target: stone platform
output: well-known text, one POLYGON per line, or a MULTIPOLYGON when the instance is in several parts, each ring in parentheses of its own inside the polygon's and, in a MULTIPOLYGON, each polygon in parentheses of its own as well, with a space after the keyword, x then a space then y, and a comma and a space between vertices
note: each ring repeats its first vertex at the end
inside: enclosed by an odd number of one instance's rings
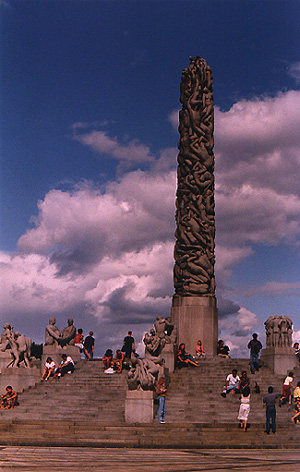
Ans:
POLYGON ((164 449, 158 450, 146 449, 115 449, 51 447, 0 447, 0 471, 9 470, 27 472, 41 471, 46 472, 65 472, 70 469, 74 472, 80 472, 90 470, 101 472, 159 472, 181 472, 220 471, 225 472, 235 470, 247 472, 261 472, 265 471, 280 472, 289 472, 298 470, 300 458, 300 452, 294 449, 284 450, 240 450, 187 450, 183 449, 169 450, 164 449))
POLYGON ((266 394, 268 385, 273 385, 277 393, 281 393, 283 377, 277 376, 265 367, 260 372, 250 377, 252 390, 249 420, 250 428, 246 434, 238 429, 237 417, 239 406, 238 395, 230 394, 225 399, 220 396, 226 375, 236 366, 238 373, 245 369, 249 371, 249 359, 218 359, 200 361, 199 367, 182 369, 171 375, 167 399, 167 408, 166 425, 157 424, 157 417, 149 424, 137 423, 125 424, 126 373, 108 375, 103 372, 103 364, 99 361, 80 361, 76 367, 74 374, 68 374, 62 378, 53 378, 29 389, 19 396, 20 405, 13 410, 0 410, 0 444, 5 445, 94 447, 143 448, 184 448, 188 449, 225 448, 276 448, 299 447, 299 427, 290 422, 294 407, 286 405, 277 409, 278 430, 276 434, 264 435, 265 423, 265 410, 262 404, 262 398, 266 394), (255 394, 253 388, 256 380, 261 388, 261 394, 255 394))

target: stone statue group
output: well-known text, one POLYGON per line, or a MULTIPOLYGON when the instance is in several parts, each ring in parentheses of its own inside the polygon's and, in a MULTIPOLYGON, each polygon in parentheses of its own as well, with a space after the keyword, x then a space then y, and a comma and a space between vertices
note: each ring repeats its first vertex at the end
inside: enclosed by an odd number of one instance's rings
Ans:
POLYGON ((132 352, 131 359, 131 368, 128 374, 128 386, 130 390, 142 389, 143 390, 152 390, 156 382, 160 366, 164 365, 163 350, 166 344, 172 345, 175 344, 177 337, 177 327, 171 323, 170 317, 162 318, 164 317, 158 315, 154 324, 154 329, 150 329, 150 334, 146 333, 143 340, 145 347, 145 358, 141 358, 136 354, 132 352))
POLYGON ((292 326, 293 324, 291 320, 288 316, 281 316, 278 315, 274 316, 270 316, 265 323, 266 333, 266 344, 267 348, 276 347, 292 347, 292 334, 293 330, 292 326))
POLYGON ((22 363, 26 368, 30 368, 31 344, 31 339, 25 336, 25 335, 13 330, 14 327, 10 323, 5 323, 3 327, 4 330, 1 335, 0 342, 0 352, 7 352, 11 355, 12 359, 7 367, 18 367, 22 363))
POLYGON ((61 331, 55 326, 56 320, 53 316, 49 319, 49 323, 46 327, 45 332, 45 345, 50 345, 59 346, 63 347, 67 345, 74 345, 75 343, 76 328, 75 328, 73 319, 71 318, 67 319, 68 326, 61 331))

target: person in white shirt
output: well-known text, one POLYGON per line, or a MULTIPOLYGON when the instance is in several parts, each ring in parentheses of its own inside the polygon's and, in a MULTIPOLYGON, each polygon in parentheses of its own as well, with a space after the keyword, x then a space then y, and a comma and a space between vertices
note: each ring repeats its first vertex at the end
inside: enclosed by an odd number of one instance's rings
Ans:
POLYGON ((42 375, 41 380, 43 380, 47 381, 49 378, 49 377, 53 376, 56 368, 55 362, 53 361, 51 357, 47 357, 45 364, 44 370, 42 375))
POLYGON ((60 365, 57 370, 55 375, 59 377, 64 375, 69 372, 72 373, 73 373, 75 369, 73 359, 65 354, 62 354, 62 361, 60 365))
POLYGON ((233 369, 231 374, 228 375, 226 379, 226 383, 225 384, 224 389, 221 395, 225 398, 227 393, 228 394, 231 391, 238 393, 238 388, 240 380, 239 376, 237 374, 237 370, 235 369, 233 369))
POLYGON ((279 405, 280 407, 285 403, 286 403, 288 399, 289 403, 290 405, 292 401, 291 386, 294 390, 295 388, 292 383, 294 378, 294 373, 291 371, 285 379, 283 385, 283 394, 279 401, 279 405))

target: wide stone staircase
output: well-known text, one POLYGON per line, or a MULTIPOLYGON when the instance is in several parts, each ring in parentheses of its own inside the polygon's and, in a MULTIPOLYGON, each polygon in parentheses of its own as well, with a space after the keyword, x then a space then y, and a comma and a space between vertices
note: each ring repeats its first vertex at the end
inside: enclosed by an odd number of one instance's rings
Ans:
POLYGON ((126 373, 109 375, 103 372, 102 362, 98 361, 89 362, 81 361, 77 364, 74 374, 68 374, 62 378, 52 378, 47 382, 43 382, 28 390, 19 396, 20 405, 13 410, 0 410, 0 444, 54 446, 139 447, 158 448, 299 448, 299 427, 291 423, 291 417, 294 413, 293 406, 286 405, 277 409, 277 433, 268 435, 264 434, 265 412, 262 401, 269 385, 273 385, 276 392, 281 393, 283 376, 276 376, 265 367, 251 377, 251 409, 249 417, 249 429, 246 434, 238 428, 239 395, 231 394, 224 399, 221 395, 226 376, 234 368, 238 368, 238 375, 244 369, 249 372, 249 361, 244 359, 219 359, 203 360, 198 368, 187 368, 176 371, 170 377, 167 401, 167 410, 166 424, 158 424, 156 417, 152 424, 125 424, 124 413, 126 390, 126 373), (254 393, 255 380, 262 390, 260 394, 254 393))

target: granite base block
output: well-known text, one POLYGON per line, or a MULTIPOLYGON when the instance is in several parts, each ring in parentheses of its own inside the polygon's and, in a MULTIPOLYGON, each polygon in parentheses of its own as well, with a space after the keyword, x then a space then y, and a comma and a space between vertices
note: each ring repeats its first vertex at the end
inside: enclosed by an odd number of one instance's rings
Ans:
POLYGON ((277 374, 283 375, 287 375, 288 372, 293 370, 297 365, 297 360, 295 356, 294 351, 291 347, 270 347, 265 349, 262 349, 261 354, 261 358, 264 364, 277 374))
POLYGON ((26 389, 35 385, 40 382, 41 376, 39 367, 26 368, 22 367, 16 368, 3 368, 0 377, 0 392, 4 393, 6 388, 8 385, 12 386, 14 390, 20 393, 26 389))
POLYGON ((125 401, 125 423, 152 423, 154 416, 154 391, 132 390, 133 391, 128 390, 125 401))
POLYGON ((177 325, 178 333, 178 344, 185 343, 187 351, 195 356, 195 348, 198 340, 201 340, 206 354, 206 358, 211 358, 216 356, 218 336, 218 313, 216 299, 214 296, 210 297, 206 296, 201 297, 195 296, 189 296, 183 297, 174 295, 171 313, 172 322, 177 325))

